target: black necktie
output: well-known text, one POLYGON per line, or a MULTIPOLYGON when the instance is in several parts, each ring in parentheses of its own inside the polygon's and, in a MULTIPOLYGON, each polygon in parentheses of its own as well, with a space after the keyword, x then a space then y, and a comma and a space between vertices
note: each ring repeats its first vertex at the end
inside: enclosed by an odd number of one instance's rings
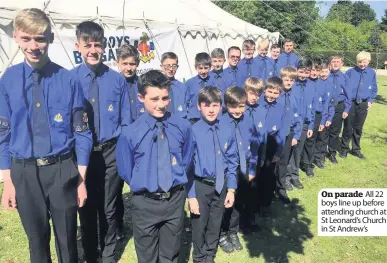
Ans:
POLYGON ((287 65, 285 66, 290 66, 290 54, 287 54, 287 63, 286 61, 287 65))
POLYGON ((247 171, 246 158, 243 145, 241 133, 239 127, 238 128, 239 121, 235 120, 234 119, 236 127, 235 132, 236 130, 236 135, 238 150, 240 161, 240 170, 242 174, 242 175, 246 175, 247 171))
POLYGON ((363 86, 363 72, 365 71, 361 71, 360 73, 360 77, 359 84, 357 89, 356 98, 356 103, 359 104, 360 104, 362 100, 361 99, 359 92, 359 89, 360 91, 362 84, 363 86))
MULTIPOLYGON (((34 70, 32 74, 34 84, 33 93, 33 147, 34 155, 38 157, 46 157, 51 151, 51 140, 47 115, 45 111, 45 102, 43 86, 40 84, 41 76, 38 71, 34 70)), ((58 112, 53 121, 59 122, 63 122, 63 117, 58 112)))
POLYGON ((338 98, 339 93, 338 91, 339 87, 338 78, 338 74, 333 74, 334 78, 333 80, 334 88, 334 95, 332 99, 334 107, 335 105, 336 107, 338 98))
POLYGON ((137 119, 137 108, 136 101, 137 103, 137 98, 135 90, 134 84, 133 82, 129 82, 129 94, 131 114, 133 121, 137 119))
POLYGON ((266 58, 261 59, 263 60, 263 80, 266 80, 267 76, 267 65, 266 58))
POLYGON ((253 59, 247 59, 246 61, 247 65, 247 69, 248 77, 251 77, 251 60, 253 59))
POLYGON ((95 143, 99 141, 100 136, 100 123, 99 94, 99 87, 97 81, 97 76, 95 72, 91 72, 90 74, 92 79, 91 80, 91 85, 89 93, 89 100, 91 104, 93 110, 94 130, 93 138, 95 143))
POLYGON ((200 85, 201 83, 201 88, 205 88, 206 84, 206 80, 202 79, 201 78, 200 85))
POLYGON ((237 69, 236 68, 232 70, 233 74, 233 85, 236 85, 237 81, 236 83, 237 77, 237 69))
POLYGON ((164 127, 162 121, 156 122, 157 132, 157 172, 158 184, 161 189, 165 192, 169 191, 173 183, 171 167, 171 162, 169 146, 168 140, 164 131, 164 127))
POLYGON ((220 146, 219 140, 218 138, 216 126, 214 125, 211 129, 211 130, 213 134, 214 147, 215 151, 215 162, 216 182, 216 191, 220 194, 223 188, 224 184, 224 176, 223 159, 222 152, 220 146))
POLYGON ((288 92, 286 93, 285 94, 285 110, 288 111, 289 111, 290 100, 289 95, 290 97, 290 93, 288 92))
POLYGON ((168 105, 167 110, 168 111, 171 113, 175 113, 174 101, 174 97, 173 92, 174 94, 173 87, 174 89, 174 84, 172 83, 169 90, 169 95, 170 101, 168 105))
POLYGON ((273 72, 273 76, 276 76, 276 69, 277 61, 279 60, 276 59, 274 63, 273 72))

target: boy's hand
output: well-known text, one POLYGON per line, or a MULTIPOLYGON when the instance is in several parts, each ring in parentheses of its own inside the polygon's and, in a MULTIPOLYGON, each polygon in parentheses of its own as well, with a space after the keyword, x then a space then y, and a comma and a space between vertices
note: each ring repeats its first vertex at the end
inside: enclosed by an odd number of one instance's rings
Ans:
POLYGON ((86 202, 87 198, 87 192, 85 183, 86 182, 80 181, 78 185, 77 191, 78 197, 78 207, 80 207, 80 208, 84 206, 86 202))
POLYGON ((298 143, 297 139, 293 138, 291 144, 291 146, 294 146, 298 144, 298 143))
POLYGON ((8 210, 14 210, 17 208, 16 197, 16 192, 12 181, 10 177, 10 171, 9 169, 7 170, 3 170, 1 171, 3 176, 4 182, 4 186, 3 190, 2 199, 1 201, 4 208, 8 210))
POLYGON ((367 110, 368 110, 372 107, 372 103, 368 102, 368 106, 367 110))
POLYGON ((196 215, 200 215, 199 206, 198 200, 195 198, 189 198, 188 201, 189 209, 191 213, 196 215))
POLYGON ((345 119, 348 117, 348 113, 344 112, 343 111, 342 118, 345 119))
POLYGON ((321 131, 319 132, 323 131, 324 127, 324 125, 320 125, 318 131, 321 131))
POLYGON ((308 138, 312 137, 313 133, 313 130, 308 130, 307 132, 307 136, 308 138))
POLYGON ((248 179, 250 183, 255 177, 254 175, 249 175, 248 179))
POLYGON ((326 121, 325 126, 328 127, 332 124, 331 123, 330 121, 326 121))
POLYGON ((225 208, 231 208, 233 206, 235 198, 235 196, 234 192, 228 191, 226 197, 224 204, 225 208))

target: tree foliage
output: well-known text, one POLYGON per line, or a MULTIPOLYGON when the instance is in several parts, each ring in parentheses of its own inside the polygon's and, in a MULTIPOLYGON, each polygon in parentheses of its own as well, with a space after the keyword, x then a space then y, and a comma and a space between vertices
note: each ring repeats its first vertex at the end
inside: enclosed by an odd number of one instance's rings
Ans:
POLYGON ((361 1, 359 2, 355 2, 352 7, 352 17, 351 21, 352 25, 357 26, 363 22, 364 21, 375 21, 376 19, 376 14, 369 4, 365 4, 365 3, 361 1))

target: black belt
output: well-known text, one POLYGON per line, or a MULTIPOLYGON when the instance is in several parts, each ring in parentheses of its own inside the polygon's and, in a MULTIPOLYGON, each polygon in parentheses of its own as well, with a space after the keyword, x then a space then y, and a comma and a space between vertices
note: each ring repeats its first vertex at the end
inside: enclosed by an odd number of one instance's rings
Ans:
POLYGON ((215 186, 216 180, 215 178, 202 177, 196 176, 195 175, 195 180, 210 186, 215 186))
POLYGON ((36 159, 35 158, 19 159, 13 159, 14 164, 15 163, 22 164, 37 165, 38 167, 42 166, 46 166, 54 164, 61 161, 69 159, 73 157, 73 153, 71 152, 65 154, 53 157, 40 158, 36 159))
POLYGON ((316 111, 316 114, 321 114, 323 112, 320 112, 316 111))
POLYGON ((147 191, 145 191, 135 192, 134 195, 142 195, 149 198, 157 200, 169 199, 173 194, 179 191, 184 189, 183 185, 178 185, 173 187, 168 191, 170 192, 157 192, 151 193, 147 191))
MULTIPOLYGON (((361 102, 367 102, 369 100, 367 99, 362 99, 361 102)), ((352 100, 352 102, 357 104, 356 100, 352 100)))
POLYGON ((93 151, 102 151, 108 148, 109 148, 117 143, 117 138, 113 138, 113 139, 107 141, 93 147, 93 151))

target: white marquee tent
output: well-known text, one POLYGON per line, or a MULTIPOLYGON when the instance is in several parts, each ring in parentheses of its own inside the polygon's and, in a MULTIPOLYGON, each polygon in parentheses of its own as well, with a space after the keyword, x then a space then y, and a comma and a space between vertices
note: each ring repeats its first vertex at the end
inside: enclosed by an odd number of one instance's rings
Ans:
POLYGON ((269 39, 271 43, 276 43, 279 38, 279 32, 273 33, 265 29, 255 26, 235 17, 219 8, 209 0, 69 0, 2 0, 0 4, 0 70, 4 71, 7 66, 20 62, 23 58, 19 51, 16 56, 17 47, 12 38, 12 21, 18 11, 25 8, 35 7, 43 9, 48 13, 54 26, 55 40, 49 51, 51 59, 55 62, 67 68, 71 68, 82 62, 74 47, 76 25, 85 20, 93 20, 103 25, 108 43, 106 54, 106 63, 115 68, 115 49, 124 43, 139 45, 143 42, 143 50, 139 48, 142 59, 139 69, 139 74, 150 68, 159 68, 161 54, 168 51, 174 51, 179 57, 180 68, 177 75, 178 79, 188 78, 195 75, 194 64, 195 54, 199 52, 209 52, 213 49, 219 47, 226 51, 229 46, 234 45, 240 46, 244 39, 250 38, 256 41, 263 39, 269 39))

